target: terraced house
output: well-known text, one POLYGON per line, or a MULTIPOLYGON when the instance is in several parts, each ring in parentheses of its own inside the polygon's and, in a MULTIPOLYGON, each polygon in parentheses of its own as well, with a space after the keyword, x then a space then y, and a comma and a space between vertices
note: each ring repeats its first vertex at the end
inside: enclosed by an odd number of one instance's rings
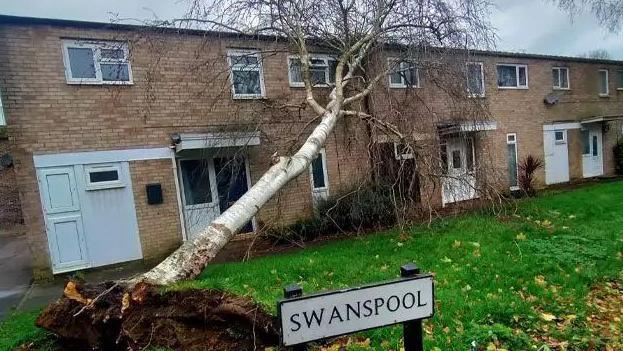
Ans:
MULTIPOLYGON (((158 260, 195 234, 245 192, 270 165, 272 155, 289 152, 309 127, 310 113, 305 110, 299 58, 287 52, 287 45, 274 38, 244 37, 231 34, 58 20, 0 16, 0 89, 18 190, 37 277, 134 260, 158 260)), ((395 161, 419 160, 427 155, 440 155, 445 175, 438 187, 422 181, 418 190, 439 207, 479 197, 478 178, 495 176, 503 192, 517 188, 518 160, 529 154, 545 159, 545 167, 538 176, 543 185, 615 174, 612 148, 621 137, 623 110, 623 62, 615 61, 493 52, 474 52, 466 67, 465 94, 487 105, 490 117, 466 122, 452 118, 440 93, 426 73, 410 62, 398 62, 398 73, 389 74, 382 87, 370 97, 366 109, 378 116, 390 110, 418 119, 417 108, 424 103, 439 119, 422 121, 431 130, 417 137, 431 141, 431 148, 418 157, 386 137, 371 135, 359 118, 344 118, 309 171, 280 192, 244 230, 249 233, 270 222, 288 223, 313 212, 314 203, 369 176, 372 165, 367 150, 370 141, 390 146, 395 161), (487 157, 497 171, 482 176, 474 169, 487 157)), ((311 61, 313 78, 319 92, 331 87, 335 62, 329 52, 318 52, 311 61)), ((380 53, 378 62, 392 61, 392 51, 380 53)))

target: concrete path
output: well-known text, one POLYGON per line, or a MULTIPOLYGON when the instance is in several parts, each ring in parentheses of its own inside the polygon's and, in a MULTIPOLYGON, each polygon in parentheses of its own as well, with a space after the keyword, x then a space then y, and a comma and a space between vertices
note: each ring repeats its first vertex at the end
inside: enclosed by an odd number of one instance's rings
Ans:
POLYGON ((3 234, 0 237, 0 321, 2 320, 16 308, 29 289, 32 278, 31 259, 30 253, 25 235, 3 234))
MULTIPOLYGON (((0 322, 15 311, 30 311, 39 309, 62 296, 64 287, 71 274, 56 276, 52 282, 32 282, 32 272, 30 251, 27 242, 26 236, 7 233, 0 233, 0 322)), ((142 273, 147 270, 142 261, 136 261, 113 266, 84 271, 80 274, 86 282, 93 283, 126 278, 142 273)))

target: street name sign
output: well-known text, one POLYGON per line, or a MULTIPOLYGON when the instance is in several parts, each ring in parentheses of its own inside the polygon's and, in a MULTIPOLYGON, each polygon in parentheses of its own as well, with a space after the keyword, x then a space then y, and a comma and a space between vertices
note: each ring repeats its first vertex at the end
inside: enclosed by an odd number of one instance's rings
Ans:
POLYGON ((317 340, 390 325, 428 318, 434 314, 434 286, 432 274, 423 274, 387 282, 330 292, 284 299, 279 302, 278 309, 282 332, 282 342, 284 346, 297 345, 317 340))

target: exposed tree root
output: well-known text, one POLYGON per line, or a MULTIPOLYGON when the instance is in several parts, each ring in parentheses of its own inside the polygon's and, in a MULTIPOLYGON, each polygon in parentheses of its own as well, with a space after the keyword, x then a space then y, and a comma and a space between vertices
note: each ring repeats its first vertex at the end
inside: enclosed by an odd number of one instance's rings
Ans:
POLYGON ((177 350, 262 350, 268 346, 275 346, 278 342, 278 333, 274 318, 250 299, 215 290, 190 290, 160 293, 155 287, 140 283, 130 292, 125 292, 124 288, 114 283, 106 283, 93 286, 87 285, 83 286, 70 282, 67 286, 63 297, 47 307, 37 319, 37 325, 56 333, 64 344, 71 345, 71 349, 140 350, 152 347, 165 347, 177 350))

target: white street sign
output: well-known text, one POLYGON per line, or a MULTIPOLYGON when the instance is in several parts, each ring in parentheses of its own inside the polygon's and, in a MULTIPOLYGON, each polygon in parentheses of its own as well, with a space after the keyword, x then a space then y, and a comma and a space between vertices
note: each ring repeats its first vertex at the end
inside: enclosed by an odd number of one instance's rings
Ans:
POLYGON ((280 302, 279 308, 282 330, 282 341, 285 346, 295 345, 311 341, 350 333, 413 320, 428 318, 434 314, 434 308, 433 277, 429 275, 420 276, 368 286, 284 300, 280 302))

